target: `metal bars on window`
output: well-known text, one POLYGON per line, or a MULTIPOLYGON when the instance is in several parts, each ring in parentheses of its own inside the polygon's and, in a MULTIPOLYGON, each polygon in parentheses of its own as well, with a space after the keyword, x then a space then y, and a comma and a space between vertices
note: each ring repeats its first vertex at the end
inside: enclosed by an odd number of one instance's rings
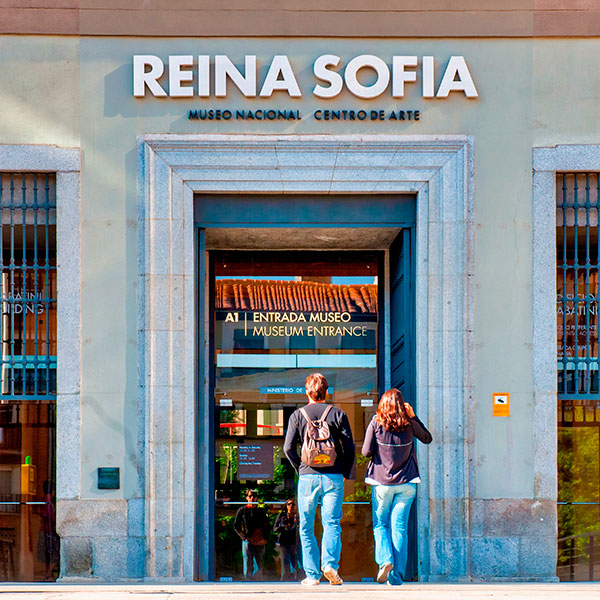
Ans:
POLYGON ((56 182, 54 173, 12 173, 0 172, 0 272, 1 342, 0 365, 0 401, 19 399, 53 399, 56 394, 56 182))
POLYGON ((598 223, 600 219, 600 173, 559 173, 557 177, 557 295, 558 393, 559 399, 599 399, 598 306, 599 295, 598 280, 598 262, 600 254, 600 239, 598 235, 598 223))

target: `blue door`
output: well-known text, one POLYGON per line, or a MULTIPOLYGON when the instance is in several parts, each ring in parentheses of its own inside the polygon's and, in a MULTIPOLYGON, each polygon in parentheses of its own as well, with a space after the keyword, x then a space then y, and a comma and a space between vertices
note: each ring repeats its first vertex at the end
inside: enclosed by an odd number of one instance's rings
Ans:
MULTIPOLYGON (((390 338, 391 358, 391 386, 400 389, 406 401, 417 410, 415 388, 415 354, 414 350, 415 308, 414 253, 412 248, 414 237, 414 228, 403 228, 390 247, 390 324, 391 334, 390 338)), ((409 524, 409 542, 407 570, 405 576, 406 580, 416 580, 418 572, 418 560, 416 506, 416 501, 411 508, 409 524)))

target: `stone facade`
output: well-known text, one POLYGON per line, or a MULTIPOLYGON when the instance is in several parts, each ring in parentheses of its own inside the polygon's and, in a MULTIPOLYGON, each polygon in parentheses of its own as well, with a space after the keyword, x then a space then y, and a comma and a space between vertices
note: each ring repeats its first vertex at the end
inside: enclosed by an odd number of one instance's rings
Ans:
MULTIPOLYGON (((207 372, 209 358, 205 350, 196 355, 193 202, 194 191, 226 190, 227 181, 236 181, 230 192, 259 190, 248 169, 277 172, 273 190, 322 192, 367 192, 375 185, 387 192, 416 192, 418 225, 417 388, 422 413, 439 443, 420 458, 425 477, 419 504, 421 559, 420 575, 423 580, 553 580, 556 557, 555 455, 547 449, 555 427, 553 340, 554 330, 545 313, 555 291, 546 283, 535 288, 535 342, 544 346, 536 348, 536 410, 541 419, 536 427, 535 498, 477 499, 472 492, 474 474, 470 458, 473 430, 470 375, 470 249, 472 230, 471 204, 460 201, 471 196, 470 142, 468 138, 397 138, 393 136, 364 137, 276 136, 269 140, 247 136, 148 136, 139 141, 140 218, 140 276, 139 315, 140 411, 144 416, 138 444, 146 459, 141 474, 145 496, 125 499, 86 499, 81 497, 79 443, 79 346, 77 278, 62 279, 59 325, 60 336, 58 450, 59 477, 57 523, 61 539, 62 580, 194 579, 194 552, 199 552, 198 577, 206 578, 209 556, 196 548, 208 526, 208 513, 198 510, 199 538, 194 538, 195 506, 205 506, 210 497, 210 483, 201 473, 210 471, 202 459, 210 439, 201 432, 196 450, 194 416, 196 408, 194 377, 197 362, 207 372), (211 179, 202 179, 203 152, 210 147, 211 179), (320 168, 300 162, 300 154, 318 157, 320 168), (354 171, 353 182, 343 180, 345 164, 354 171), (213 179, 219 168, 227 170, 227 180, 213 179), (200 469, 200 488, 195 495, 195 469, 200 469), (397 160, 391 166, 387 157, 392 151, 397 160), (451 415, 443 408, 451 403, 455 408, 451 415), (428 169, 415 169, 425 162, 428 169)), ((597 153, 595 146, 537 150, 534 159, 534 198, 536 202, 534 275, 545 282, 553 266, 554 171, 585 163, 585 156, 597 153)), ((57 171, 58 225, 64 242, 59 247, 59 260, 77 274, 78 161, 74 158, 61 169, 60 149, 0 147, 0 167, 41 169, 44 150, 56 156, 46 166, 57 171)), ((207 381, 200 382, 199 412, 207 411, 207 381)), ((199 280, 206 281, 201 266, 199 280)))
MULTIPOLYGON (((470 543, 468 510, 472 424, 468 407, 471 387, 469 368, 471 347, 469 318, 472 220, 472 171, 470 141, 468 137, 332 136, 144 136, 140 141, 140 239, 142 292, 139 305, 142 339, 139 349, 144 375, 140 400, 146 416, 146 491, 145 514, 147 548, 146 575, 153 578, 193 577, 194 501, 205 507, 211 500, 207 446, 211 440, 204 430, 198 432, 198 464, 194 464, 193 436, 195 345, 193 192, 265 192, 265 185, 273 192, 353 193, 357 192, 417 193, 417 395, 421 415, 429 424, 437 444, 420 459, 428 481, 420 487, 419 519, 423 578, 431 580, 468 580, 470 543), (194 498, 194 469, 200 470, 198 497, 194 498), (157 437, 157 429, 169 427, 167 439, 157 437), (440 511, 431 511, 432 504, 442 507, 440 511)), ((208 416, 208 361, 203 298, 207 275, 199 265, 199 373, 199 414, 208 416)), ((209 570, 209 553, 199 553, 198 577, 205 579, 209 570)), ((199 513, 199 540, 211 529, 207 514, 199 513)))
MULTIPOLYGON (((9 104, 1 118, 10 144, 0 144, 0 170, 57 172, 58 304, 57 527, 62 539, 62 580, 148 579, 182 581, 208 577, 210 557, 202 545, 210 528, 211 470, 205 459, 211 440, 197 424, 208 420, 207 277, 203 256, 211 237, 194 230, 194 194, 409 193, 417 196, 416 332, 417 388, 420 414, 430 426, 436 442, 418 456, 424 475, 419 495, 420 576, 424 580, 556 580, 556 331, 555 188, 557 171, 599 170, 600 158, 595 121, 588 119, 596 92, 567 120, 561 119, 582 84, 580 68, 575 83, 552 95, 557 79, 545 74, 548 56, 564 67, 570 61, 590 61, 596 41, 487 41, 484 58, 474 56, 472 40, 435 43, 439 56, 470 52, 482 99, 428 104, 427 118, 404 129, 384 129, 369 122, 332 124, 309 120, 319 104, 307 94, 302 103, 309 118, 295 124, 231 122, 213 125, 188 122, 178 100, 133 100, 124 75, 136 44, 114 37, 107 42, 84 40, 85 56, 77 58, 72 40, 53 40, 39 68, 53 68, 47 79, 79 89, 70 64, 81 59, 83 83, 95 82, 106 94, 89 95, 81 122, 75 107, 55 129, 41 127, 24 110, 41 96, 9 104), (522 77, 537 88, 516 87, 510 102, 494 93, 501 66, 535 54, 538 62, 522 77), (103 464, 120 465, 123 477, 120 491, 98 491, 93 474, 103 464), (492 419, 488 400, 504 384, 514 400, 511 420, 492 419), (148 131, 219 131, 228 133, 147 135, 148 131), (504 102, 507 116, 499 127, 494 120, 504 102), (375 135, 375 131, 401 131, 407 135, 375 135), (510 439, 519 451, 510 464, 510 439), (545 125, 527 128, 534 116, 545 125), (92 401, 109 411, 98 416, 92 401), (467 132, 471 135, 435 135, 439 132, 467 132), (494 301, 508 288, 507 302, 494 301), (60 61, 49 60, 60 46, 60 61), (83 151, 85 177, 80 181, 83 151)), ((14 98, 25 98, 42 75, 33 70, 16 77, 22 55, 39 53, 45 41, 22 38, 2 41, 8 77, 20 89, 14 98)), ((320 52, 361 53, 359 40, 314 41, 320 52)), ((311 71, 309 45, 293 39, 299 76, 311 71)), ((62 112, 49 97, 39 123, 51 123, 62 112)), ((244 45, 216 39, 213 51, 233 55, 244 45)), ((165 42, 164 54, 174 54, 188 42, 165 42)), ((283 51, 281 42, 262 42, 268 55, 283 51)), ((389 55, 396 41, 377 40, 378 48, 389 55)), ((294 241, 279 237, 275 247, 294 248, 294 241)), ((425 42, 414 43, 414 53, 421 55, 425 42)))

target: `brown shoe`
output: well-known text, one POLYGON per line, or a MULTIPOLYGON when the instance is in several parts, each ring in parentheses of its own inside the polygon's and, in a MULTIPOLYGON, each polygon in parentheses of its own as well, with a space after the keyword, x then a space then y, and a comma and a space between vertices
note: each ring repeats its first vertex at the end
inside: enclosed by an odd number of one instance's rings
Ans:
POLYGON ((376 581, 379 583, 383 583, 387 582, 389 574, 393 568, 393 565, 390 563, 386 563, 381 566, 377 575, 376 581))
POLYGON ((323 571, 324 576, 327 578, 331 585, 339 585, 343 584, 343 581, 336 570, 332 568, 328 568, 323 571))

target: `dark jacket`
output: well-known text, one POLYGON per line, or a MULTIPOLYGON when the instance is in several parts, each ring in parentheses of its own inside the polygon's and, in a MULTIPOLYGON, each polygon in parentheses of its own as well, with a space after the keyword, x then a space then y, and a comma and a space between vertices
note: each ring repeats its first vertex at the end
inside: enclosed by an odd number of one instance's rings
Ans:
POLYGON ((393 485, 406 483, 419 476, 419 472, 416 458, 414 441, 415 437, 424 443, 429 444, 432 440, 431 434, 423 424, 416 416, 409 419, 409 426, 401 431, 389 431, 377 422, 375 415, 369 424, 366 432, 362 450, 363 456, 371 458, 366 476, 383 485, 393 485))
MULTIPOLYGON (((300 475, 311 474, 343 474, 345 478, 349 478, 353 467, 355 456, 355 447, 348 418, 344 411, 334 406, 327 416, 326 421, 330 428, 331 435, 336 446, 337 459, 332 466, 317 468, 312 468, 302 462, 297 450, 298 445, 302 446, 306 429, 306 420, 299 410, 294 411, 289 420, 284 445, 284 452, 293 466, 300 475)), ((321 417, 328 405, 324 402, 308 403, 304 408, 311 419, 315 420, 321 417)))
POLYGON ((276 543, 285 546, 295 546, 298 541, 298 528, 299 520, 297 512, 289 515, 286 507, 277 515, 273 530, 277 534, 276 543))
POLYGON ((244 505, 237 511, 234 523, 234 528, 242 540, 247 541, 254 545, 261 545, 265 543, 268 538, 270 525, 264 510, 257 506, 252 506, 244 505))

